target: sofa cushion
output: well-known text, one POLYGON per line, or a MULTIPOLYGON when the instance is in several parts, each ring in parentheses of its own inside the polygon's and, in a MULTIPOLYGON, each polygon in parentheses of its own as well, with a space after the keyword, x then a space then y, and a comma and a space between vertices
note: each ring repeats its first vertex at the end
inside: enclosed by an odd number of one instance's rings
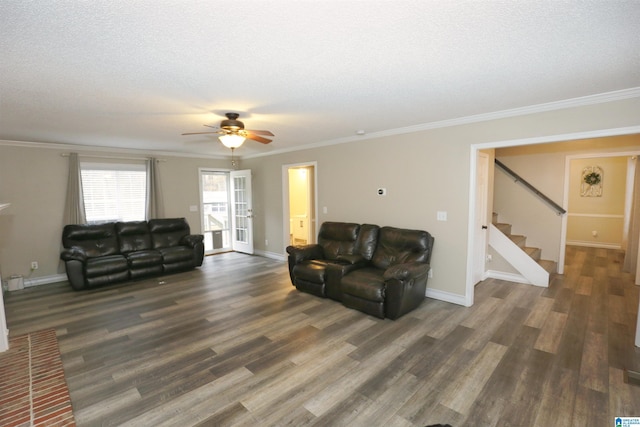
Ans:
POLYGON ((131 252, 126 255, 126 257, 131 268, 141 268, 151 266, 161 266, 163 260, 162 255, 159 251, 153 250, 147 250, 145 251, 141 251, 131 252))
POLYGON ((88 259, 85 266, 86 277, 89 278, 100 276, 105 276, 112 275, 116 273, 126 272, 128 269, 128 264, 126 258, 122 255, 110 255, 108 256, 104 256, 88 259))
POLYGON ((151 237, 148 225, 146 221, 132 221, 128 222, 120 222, 116 223, 116 231, 118 236, 121 254, 126 254, 130 252, 147 250, 152 248, 151 237))
POLYGON ((175 247, 170 247, 158 249, 158 250, 162 257, 163 263, 166 264, 178 263, 180 262, 187 261, 194 262, 194 255, 193 251, 189 248, 185 246, 173 246, 175 247))
POLYGON ((152 241, 152 246, 154 249, 174 247, 180 245, 183 238, 190 234, 190 229, 188 224, 184 218, 171 218, 169 219, 151 219, 148 223, 152 241))
POLYGON ((114 223, 96 224, 91 225, 83 224, 74 224, 65 226, 63 232, 63 246, 66 248, 76 247, 82 250, 87 258, 92 258, 104 256, 114 255, 119 253, 119 247, 114 223))

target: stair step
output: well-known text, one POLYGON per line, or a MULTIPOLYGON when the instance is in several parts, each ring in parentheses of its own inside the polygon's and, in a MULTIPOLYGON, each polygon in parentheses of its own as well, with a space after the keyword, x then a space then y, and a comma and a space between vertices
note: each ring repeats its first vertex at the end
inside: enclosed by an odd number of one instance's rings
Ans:
POLYGON ((512 229, 512 225, 511 224, 503 223, 494 223, 495 227, 499 229, 503 234, 507 235, 507 236, 511 234, 512 229))
POLYGON ((540 248, 530 247, 523 247, 524 251, 533 259, 536 261, 539 261, 541 257, 541 250, 540 248))
POLYGON ((516 235, 508 234, 507 237, 512 240, 515 244, 524 249, 526 242, 526 236, 520 235, 516 235))
POLYGON ((555 261, 549 260, 545 260, 541 259, 537 261, 549 274, 555 274, 557 271, 557 264, 555 261))

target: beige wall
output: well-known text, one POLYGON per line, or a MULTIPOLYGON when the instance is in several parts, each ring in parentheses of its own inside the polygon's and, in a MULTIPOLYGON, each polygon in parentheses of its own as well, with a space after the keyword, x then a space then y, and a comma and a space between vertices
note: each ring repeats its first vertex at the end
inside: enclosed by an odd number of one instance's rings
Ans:
POLYGON ((581 244, 594 246, 617 247, 622 247, 628 157, 600 157, 596 158, 572 159, 570 165, 570 175, 568 197, 567 244, 581 244), (603 170, 602 193, 601 197, 585 197, 581 196, 582 174, 583 168, 597 166, 603 170), (594 237, 593 232, 597 233, 594 237))
MULTIPOLYGON (((268 156, 243 159, 242 168, 253 169, 254 235, 256 250, 284 255, 285 241, 283 207, 282 165, 317 161, 319 209, 318 223, 328 220, 363 222, 428 230, 436 238, 432 262, 434 276, 429 282, 429 288, 463 298, 466 291, 469 208, 470 154, 472 145, 502 141, 640 125, 640 99, 629 99, 609 103, 409 133, 268 156), (448 222, 436 221, 436 211, 448 211, 448 222), (377 187, 387 187, 388 195, 384 197, 376 195, 377 187)), ((0 200, 12 202, 12 206, 0 215, 0 232, 2 236, 0 263, 5 276, 12 273, 28 274, 30 260, 38 260, 41 265, 38 275, 52 275, 57 272, 67 160, 56 150, 8 147, 0 145, 0 200)), ((160 165, 168 216, 186 216, 196 232, 201 228, 198 213, 189 213, 189 206, 198 204, 198 167, 228 167, 228 161, 170 158, 160 165)))
MULTIPOLYGON (((15 273, 29 277, 31 261, 38 261, 39 269, 31 274, 30 279, 36 279, 63 273, 64 269, 59 261, 64 205, 68 172, 68 157, 60 156, 70 150, 50 149, 44 148, 40 145, 28 146, 13 146, 0 144, 0 201, 12 203, 10 207, 0 212, 0 264, 4 278, 15 273)), ((227 167, 229 161, 159 156, 167 161, 159 163, 161 183, 164 191, 166 217, 185 217, 194 232, 200 232, 201 226, 199 212, 190 212, 189 206, 199 204, 198 167, 227 167)), ((94 153, 98 156, 124 156, 117 153, 94 153)), ((86 151, 78 151, 81 155, 91 154, 86 151)))
MULTIPOLYGON (((634 99, 571 109, 391 136, 243 160, 243 166, 254 170, 254 206, 256 210, 255 239, 256 249, 284 254, 281 165, 318 161, 319 224, 326 220, 366 222, 382 225, 426 229, 436 238, 432 262, 434 276, 429 282, 429 288, 461 296, 465 295, 468 241, 470 145, 569 133, 640 125, 640 119, 633 111, 640 108, 640 100, 634 99), (436 211, 448 211, 448 222, 436 221, 436 211), (376 195, 377 187, 387 187, 388 195, 384 197, 376 195), (323 214, 323 207, 327 207, 327 213, 323 214)), ((549 185, 550 192, 559 197, 557 182, 549 185)))

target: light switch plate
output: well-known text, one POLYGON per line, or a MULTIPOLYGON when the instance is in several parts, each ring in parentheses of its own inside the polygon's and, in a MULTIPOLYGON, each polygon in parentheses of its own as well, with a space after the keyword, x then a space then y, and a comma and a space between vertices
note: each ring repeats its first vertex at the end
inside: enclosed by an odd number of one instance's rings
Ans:
POLYGON ((437 220, 440 221, 447 221, 447 212, 445 211, 437 211, 437 220))

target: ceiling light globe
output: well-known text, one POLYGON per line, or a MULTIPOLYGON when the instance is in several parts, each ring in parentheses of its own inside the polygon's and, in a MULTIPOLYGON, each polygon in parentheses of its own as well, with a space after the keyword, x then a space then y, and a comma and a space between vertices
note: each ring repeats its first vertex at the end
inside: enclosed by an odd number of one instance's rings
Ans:
POLYGON ((219 136, 219 140, 223 143, 222 144, 229 148, 237 148, 241 146, 245 140, 245 137, 235 134, 227 134, 219 136))

